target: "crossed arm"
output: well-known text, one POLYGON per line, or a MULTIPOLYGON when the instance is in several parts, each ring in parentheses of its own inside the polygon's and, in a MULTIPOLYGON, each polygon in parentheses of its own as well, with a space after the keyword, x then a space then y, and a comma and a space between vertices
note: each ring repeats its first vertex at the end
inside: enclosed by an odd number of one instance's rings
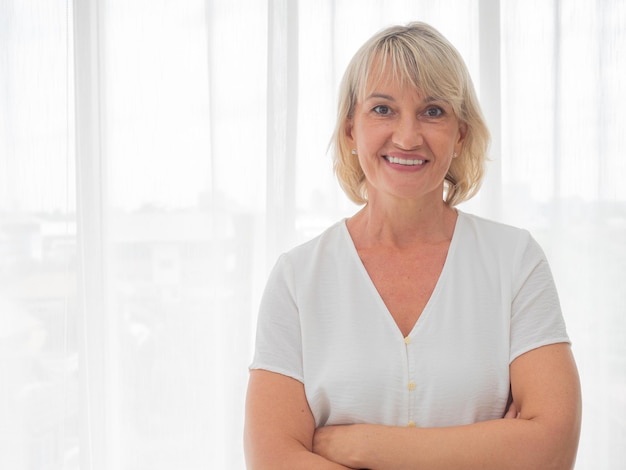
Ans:
POLYGON ((427 469, 555 469, 564 470, 573 468, 579 438, 581 415, 580 379, 568 344, 556 344, 535 349, 517 358, 510 366, 511 385, 518 419, 502 419, 462 426, 442 428, 417 428, 371 425, 332 426, 316 429, 301 383, 282 375, 260 370, 251 372, 247 403, 245 439, 246 456, 249 469, 325 469, 366 468, 374 470, 427 469))
POLYGON ((315 431, 314 419, 305 396, 303 384, 289 377, 264 370, 251 370, 246 405, 246 419, 244 433, 244 445, 247 468, 251 470, 314 470, 336 470, 351 468, 333 462, 313 452, 313 438, 315 431))

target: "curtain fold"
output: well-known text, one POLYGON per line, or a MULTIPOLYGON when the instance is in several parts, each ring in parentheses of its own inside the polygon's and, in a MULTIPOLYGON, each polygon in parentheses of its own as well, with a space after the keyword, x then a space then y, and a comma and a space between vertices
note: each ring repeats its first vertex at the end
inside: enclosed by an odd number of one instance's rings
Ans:
POLYGON ((294 176, 296 172, 296 151, 298 135, 298 77, 299 73, 298 60, 298 2, 286 0, 269 0, 268 5, 267 86, 267 151, 266 155, 267 167, 267 198, 266 205, 267 217, 268 253, 271 258, 275 258, 284 247, 293 243, 295 234, 296 186, 294 176))
POLYGON ((106 397, 114 398, 107 377, 107 365, 111 365, 107 358, 107 340, 110 336, 110 318, 107 314, 107 287, 105 266, 107 261, 106 215, 103 209, 105 201, 105 191, 108 174, 103 158, 101 104, 105 94, 101 86, 102 59, 101 12, 96 2, 75 2, 73 12, 74 37, 81 39, 75 42, 73 59, 75 74, 74 91, 75 103, 76 179, 76 191, 78 196, 75 209, 77 228, 77 319, 80 384, 80 409, 79 417, 80 468, 93 470, 106 468, 108 451, 106 438, 107 416, 111 416, 106 397))
POLYGON ((244 469, 241 439, 247 370, 253 350, 256 310, 268 273, 279 254, 358 210, 342 193, 333 176, 328 144, 333 128, 339 80, 348 60, 365 39, 389 24, 420 20, 434 24, 459 48, 473 76, 494 138, 487 180, 480 195, 460 208, 529 229, 545 249, 555 276, 582 379, 585 413, 577 468, 618 469, 625 463, 626 363, 623 276, 626 266, 626 206, 624 137, 626 92, 621 79, 626 68, 626 3, 622 0, 531 0, 520 2, 473 0, 451 5, 443 0, 300 0, 76 1, 0 0, 0 469, 244 469))

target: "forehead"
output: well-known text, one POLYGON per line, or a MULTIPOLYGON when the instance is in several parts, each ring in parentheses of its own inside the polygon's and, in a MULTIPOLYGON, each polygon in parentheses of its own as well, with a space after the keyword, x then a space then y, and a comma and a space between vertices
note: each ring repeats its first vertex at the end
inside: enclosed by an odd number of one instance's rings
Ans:
POLYGON ((431 95, 432 91, 425 86, 424 80, 420 79, 417 67, 388 57, 382 58, 375 55, 368 65, 357 86, 356 95, 357 100, 361 101, 371 94, 384 90, 394 90, 403 92, 416 93, 421 96, 426 95, 431 95))
POLYGON ((389 75, 382 75, 373 79, 369 79, 361 91, 358 101, 362 102, 371 98, 386 98, 391 100, 400 99, 405 99, 402 97, 414 97, 421 100, 428 95, 420 88, 409 82, 401 80, 389 74, 389 75))

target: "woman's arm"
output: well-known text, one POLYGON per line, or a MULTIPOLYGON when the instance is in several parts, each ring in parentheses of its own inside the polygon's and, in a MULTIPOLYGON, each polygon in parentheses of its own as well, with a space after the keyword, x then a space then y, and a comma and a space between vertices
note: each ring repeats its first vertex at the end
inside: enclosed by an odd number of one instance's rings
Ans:
POLYGON ((571 469, 574 464, 579 438, 581 418, 581 401, 579 379, 569 344, 556 344, 535 349, 514 360, 510 367, 512 391, 519 418, 490 421, 463 426, 442 428, 415 428, 367 425, 337 426, 318 429, 314 439, 314 451, 329 459, 352 467, 389 470, 410 469, 524 469, 571 469))
POLYGON ((283 375, 263 370, 251 370, 246 405, 246 418, 244 434, 244 440, 247 468, 251 470, 309 469, 322 470, 338 470, 350 468, 330 461, 312 452, 312 443, 315 426, 314 420, 306 399, 303 384, 296 380, 283 375))

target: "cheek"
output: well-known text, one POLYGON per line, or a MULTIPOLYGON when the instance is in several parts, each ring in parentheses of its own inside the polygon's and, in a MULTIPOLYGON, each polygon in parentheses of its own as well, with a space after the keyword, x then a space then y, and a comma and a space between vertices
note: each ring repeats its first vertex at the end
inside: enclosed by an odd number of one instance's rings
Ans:
POLYGON ((363 172, 367 175, 368 171, 372 164, 371 158, 367 158, 363 153, 359 153, 358 156, 358 161, 361 168, 363 172))
POLYGON ((386 129, 379 126, 372 126, 369 128, 361 128, 360 138, 357 142, 362 149, 367 153, 372 154, 378 152, 386 145, 390 138, 389 134, 386 129))
POLYGON ((431 135, 431 146, 435 147, 443 151, 452 153, 455 147, 459 143, 461 136, 457 129, 451 128, 449 129, 441 129, 440 131, 436 132, 431 135))

